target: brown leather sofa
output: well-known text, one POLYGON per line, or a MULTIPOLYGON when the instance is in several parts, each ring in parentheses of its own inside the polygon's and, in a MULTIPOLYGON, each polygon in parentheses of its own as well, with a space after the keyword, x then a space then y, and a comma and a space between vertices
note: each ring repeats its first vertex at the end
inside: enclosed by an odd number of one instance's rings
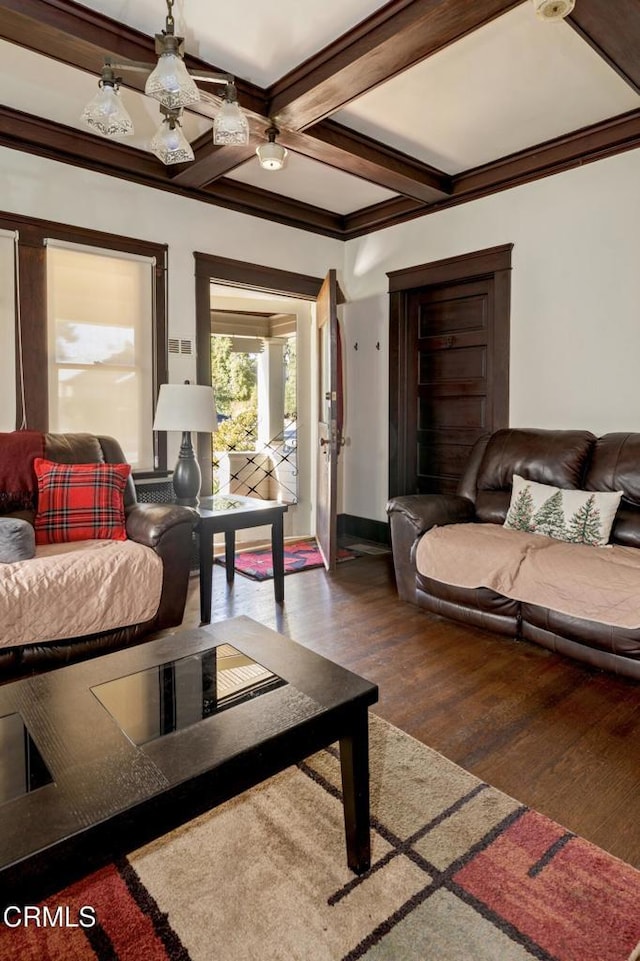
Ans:
MULTIPOLYGON (((168 504, 138 504, 133 479, 129 477, 124 496, 127 538, 151 548, 160 558, 163 566, 161 597, 155 616, 143 623, 128 625, 104 633, 0 649, 0 680, 16 677, 83 659, 137 643, 150 633, 181 624, 184 613, 192 552, 192 532, 197 521, 197 513, 190 508, 168 504)), ((114 438, 77 433, 55 434, 46 432, 43 436, 43 457, 61 463, 125 463, 125 457, 119 444, 114 438)), ((0 508, 0 515, 24 518, 33 522, 35 511, 27 509, 9 510, 0 508)), ((3 457, 3 443, 0 434, 0 464, 3 457)), ((144 585, 132 585, 133 589, 144 590, 144 585)))
POLYGON ((429 611, 508 636, 523 638, 617 674, 640 679, 640 629, 614 627, 507 598, 487 588, 464 588, 436 581, 417 572, 414 549, 422 535, 434 526, 477 522, 503 525, 509 506, 513 474, 561 488, 594 491, 624 491, 610 536, 611 543, 640 549, 640 433, 611 433, 598 438, 586 430, 505 429, 481 438, 474 447, 456 495, 413 495, 394 497, 387 504, 397 585, 400 597, 429 611))

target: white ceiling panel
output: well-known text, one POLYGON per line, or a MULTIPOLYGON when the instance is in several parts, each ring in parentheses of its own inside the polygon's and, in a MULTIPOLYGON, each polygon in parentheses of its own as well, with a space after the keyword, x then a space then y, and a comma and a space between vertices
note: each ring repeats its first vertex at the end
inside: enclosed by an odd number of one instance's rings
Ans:
POLYGON ((531 3, 525 3, 367 94, 334 115, 333 119, 452 174, 468 169, 640 106, 640 98, 565 22, 547 23, 536 20, 531 3))
MULTIPOLYGON (((98 91, 98 77, 68 66, 0 39, 0 80, 3 104, 17 110, 44 117, 67 126, 78 128, 101 139, 101 135, 96 133, 80 119, 83 109, 98 91)), ((157 102, 139 93, 121 87, 121 98, 133 121, 135 132, 133 136, 120 138, 122 143, 140 149, 148 149, 149 142, 159 126, 161 118, 157 102)), ((186 112, 183 118, 183 129, 187 139, 192 140, 212 126, 210 119, 186 112)))
MULTIPOLYGON (((185 48, 187 52, 239 77, 265 87, 273 83, 293 68, 386 4, 389 0, 323 0, 319 4, 307 3, 301 4, 299 0, 277 0, 269 3, 246 0, 214 4, 209 0, 177 0, 173 10, 177 33, 185 37, 185 48)), ((85 0, 84 5, 150 35, 161 32, 166 18, 166 3, 162 0, 85 0)))
POLYGON ((231 179, 307 203, 338 214, 346 214, 397 196, 390 191, 301 155, 289 152, 285 166, 281 171, 265 171, 260 167, 257 157, 226 175, 231 179))

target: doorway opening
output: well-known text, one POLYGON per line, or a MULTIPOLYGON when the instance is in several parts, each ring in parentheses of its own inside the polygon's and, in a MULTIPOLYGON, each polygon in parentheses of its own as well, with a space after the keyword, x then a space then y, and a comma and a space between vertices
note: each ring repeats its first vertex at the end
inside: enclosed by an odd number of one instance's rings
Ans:
POLYGON ((216 398, 218 429, 213 439, 212 463, 213 467, 212 488, 215 494, 240 494, 292 505, 298 502, 297 414, 297 324, 295 314, 211 310, 211 378, 216 398))
MULTIPOLYGON (((195 252, 196 301, 196 353, 197 383, 212 384, 211 353, 212 320, 212 311, 230 310, 235 314, 233 331, 220 332, 239 337, 237 325, 240 313, 296 314, 295 362, 296 386, 295 419, 282 424, 282 449, 289 464, 295 450, 296 499, 284 516, 284 536, 303 536, 328 534, 333 544, 337 541, 337 508, 335 495, 328 496, 318 482, 318 445, 323 455, 322 462, 331 468, 331 491, 336 492, 336 464, 340 443, 336 415, 332 412, 329 437, 318 437, 322 426, 318 421, 318 315, 330 317, 333 329, 337 324, 336 294, 337 290, 336 271, 331 269, 325 279, 195 252)), ((198 455, 202 476, 202 494, 211 493, 213 488, 213 448, 211 436, 200 434, 198 441, 198 455)), ((333 550, 322 550, 326 567, 332 569, 333 550)), ((267 440, 279 442, 279 431, 265 429, 267 440)), ((337 386, 329 391, 331 398, 337 397, 337 386)), ((335 344, 337 337, 332 335, 331 344, 335 344)))

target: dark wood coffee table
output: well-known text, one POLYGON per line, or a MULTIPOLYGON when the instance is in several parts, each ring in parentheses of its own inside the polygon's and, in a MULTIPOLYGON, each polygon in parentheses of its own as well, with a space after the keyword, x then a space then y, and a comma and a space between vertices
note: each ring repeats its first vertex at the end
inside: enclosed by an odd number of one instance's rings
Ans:
POLYGON ((0 816, 0 893, 2 904, 31 904, 112 860, 161 835, 337 740, 340 745, 347 860, 353 872, 362 873, 370 864, 368 743, 368 707, 377 701, 376 686, 248 618, 240 617, 205 628, 183 632, 47 673, 0 686, 0 732, 2 736, 0 816))

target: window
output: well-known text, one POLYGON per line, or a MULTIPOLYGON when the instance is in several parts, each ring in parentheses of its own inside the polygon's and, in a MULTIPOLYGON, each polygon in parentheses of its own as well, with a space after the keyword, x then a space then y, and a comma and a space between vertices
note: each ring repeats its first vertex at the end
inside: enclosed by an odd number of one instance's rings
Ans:
POLYGON ((153 413, 153 359, 152 337, 154 260, 148 258, 120 255, 107 251, 49 243, 47 247, 48 370, 49 429, 57 432, 82 431, 113 436, 119 440, 127 460, 136 469, 152 469, 154 461, 152 425, 153 413))
POLYGON ((166 468, 166 434, 152 432, 152 414, 160 383, 167 382, 167 245, 0 211, 0 332, 4 349, 0 354, 0 398, 2 402, 2 429, 11 430, 18 426, 45 431, 80 431, 113 435, 121 444, 128 459, 138 472, 166 468), (15 243, 15 295, 12 270, 3 263, 15 243), (5 306, 17 304, 16 317, 4 316, 5 306))

